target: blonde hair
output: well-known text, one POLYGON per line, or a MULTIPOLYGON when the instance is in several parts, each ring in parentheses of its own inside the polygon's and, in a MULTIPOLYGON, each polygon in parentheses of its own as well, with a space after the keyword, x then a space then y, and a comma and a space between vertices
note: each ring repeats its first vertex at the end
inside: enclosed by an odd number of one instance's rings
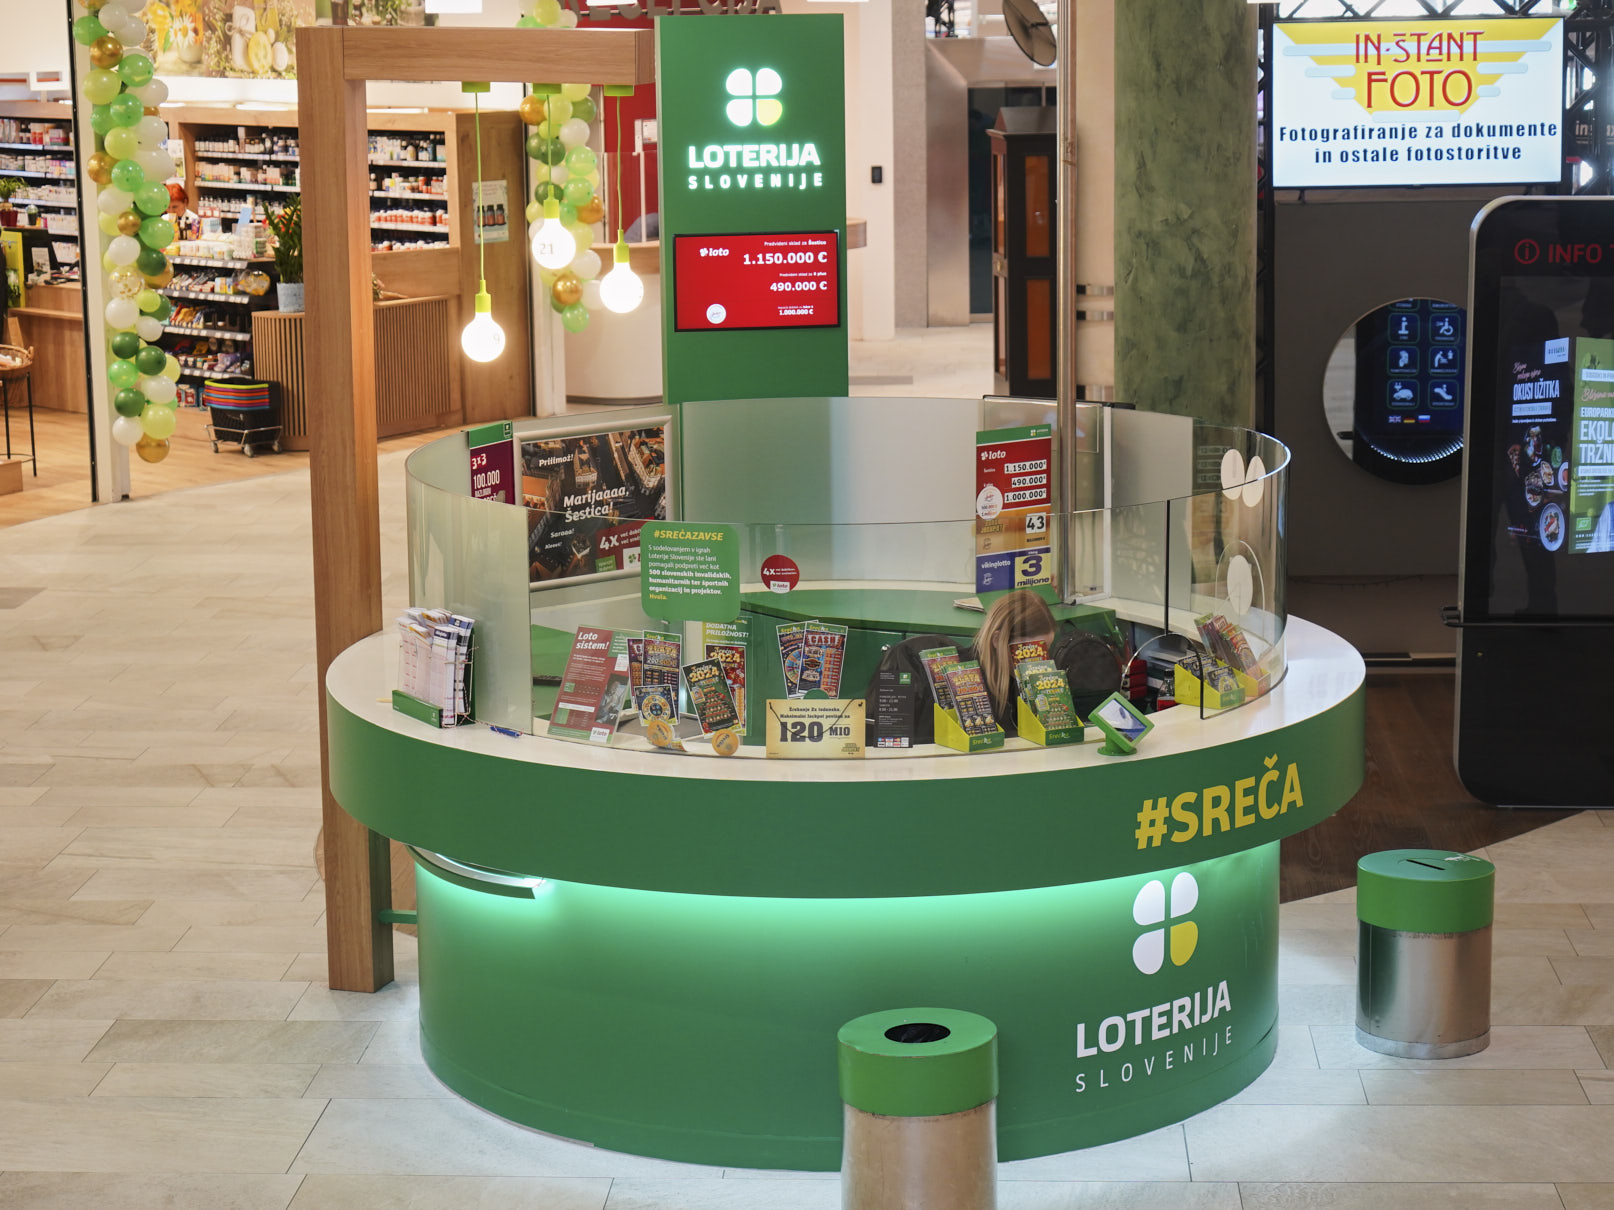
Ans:
POLYGON ((1048 606, 1039 595, 1027 589, 1004 594, 989 607, 976 637, 976 657, 995 710, 1001 711, 1009 699, 1011 679, 1014 671, 1011 647, 1014 643, 1039 636, 1051 642, 1057 624, 1048 606))

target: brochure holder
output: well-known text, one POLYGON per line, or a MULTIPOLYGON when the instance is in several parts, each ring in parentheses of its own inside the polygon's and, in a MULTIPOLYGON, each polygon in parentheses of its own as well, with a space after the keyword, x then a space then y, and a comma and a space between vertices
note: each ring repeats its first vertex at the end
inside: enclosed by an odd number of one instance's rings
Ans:
POLYGON ((1020 698, 1017 703, 1017 729, 1020 737, 1040 746, 1051 747, 1083 742, 1085 735, 1085 726, 1079 722, 1067 727, 1046 728, 1031 705, 1020 698))
POLYGON ((1001 729, 982 735, 971 735, 964 730, 955 711, 943 708, 933 703, 935 742, 960 752, 971 753, 1000 749, 1004 745, 1005 736, 1001 729))
POLYGON ((392 694, 392 705, 394 710, 405 714, 432 727, 442 728, 442 709, 412 696, 401 690, 393 689, 392 694))
POLYGON ((1174 674, 1174 695, 1176 703, 1198 706, 1211 710, 1219 710, 1232 707, 1259 696, 1262 691, 1259 683, 1248 674, 1236 669, 1230 669, 1244 695, 1235 701, 1231 694, 1225 694, 1212 687, 1204 685, 1203 680, 1187 669, 1181 664, 1177 664, 1174 674))

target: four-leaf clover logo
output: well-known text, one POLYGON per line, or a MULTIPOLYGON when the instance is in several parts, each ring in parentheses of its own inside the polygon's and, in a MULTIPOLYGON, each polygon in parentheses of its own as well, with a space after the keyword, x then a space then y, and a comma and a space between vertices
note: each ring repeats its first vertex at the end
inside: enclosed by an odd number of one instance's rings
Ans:
MULTIPOLYGON (((1133 914, 1135 922, 1141 926, 1157 926, 1139 936, 1133 945, 1132 954, 1135 965, 1141 973, 1152 975, 1163 967, 1166 951, 1168 908, 1166 888, 1160 880, 1152 880, 1142 887, 1134 901, 1133 914)), ((1199 891, 1196 880, 1188 872, 1180 872, 1172 881, 1169 898, 1169 919, 1174 921, 1191 913, 1197 905, 1199 891)), ((1190 960, 1197 945, 1198 931, 1195 922, 1185 920, 1169 925, 1171 962, 1175 966, 1182 966, 1190 960)))
POLYGON ((772 126, 782 117, 782 104, 777 98, 782 89, 782 80, 778 72, 770 68, 761 68, 754 73, 748 68, 737 68, 728 75, 725 89, 732 99, 727 102, 726 115, 735 126, 743 127, 751 125, 753 121, 762 126, 772 126))

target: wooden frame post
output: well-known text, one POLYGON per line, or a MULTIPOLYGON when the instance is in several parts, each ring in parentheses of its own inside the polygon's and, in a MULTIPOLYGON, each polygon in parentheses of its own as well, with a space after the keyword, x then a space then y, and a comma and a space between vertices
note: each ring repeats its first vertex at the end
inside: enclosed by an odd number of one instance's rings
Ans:
POLYGON ((315 616, 321 751, 329 986, 336 990, 375 991, 393 979, 391 926, 379 917, 390 905, 390 842, 343 812, 330 790, 325 680, 329 664, 351 644, 381 629, 381 581, 368 172, 366 81, 573 81, 622 86, 654 82, 654 38, 650 30, 535 30, 462 27, 444 28, 304 27, 297 32, 300 147, 305 249, 305 377, 308 395, 315 616))

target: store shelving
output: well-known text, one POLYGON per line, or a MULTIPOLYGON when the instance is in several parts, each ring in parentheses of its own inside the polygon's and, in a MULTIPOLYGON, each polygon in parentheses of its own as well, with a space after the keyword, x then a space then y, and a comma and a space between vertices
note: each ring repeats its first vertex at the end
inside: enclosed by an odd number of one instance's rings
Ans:
MULTIPOLYGON (((57 218, 61 212, 78 213, 72 106, 64 102, 0 101, 0 177, 16 178, 25 185, 10 201, 20 211, 32 206, 57 218)), ((76 277, 78 270, 76 234, 49 231, 44 223, 23 228, 27 258, 40 249, 48 249, 52 269, 76 277)))
POLYGON ((181 325, 165 325, 165 332, 179 335, 198 336, 224 340, 247 341, 252 340, 251 333, 222 329, 181 325))

